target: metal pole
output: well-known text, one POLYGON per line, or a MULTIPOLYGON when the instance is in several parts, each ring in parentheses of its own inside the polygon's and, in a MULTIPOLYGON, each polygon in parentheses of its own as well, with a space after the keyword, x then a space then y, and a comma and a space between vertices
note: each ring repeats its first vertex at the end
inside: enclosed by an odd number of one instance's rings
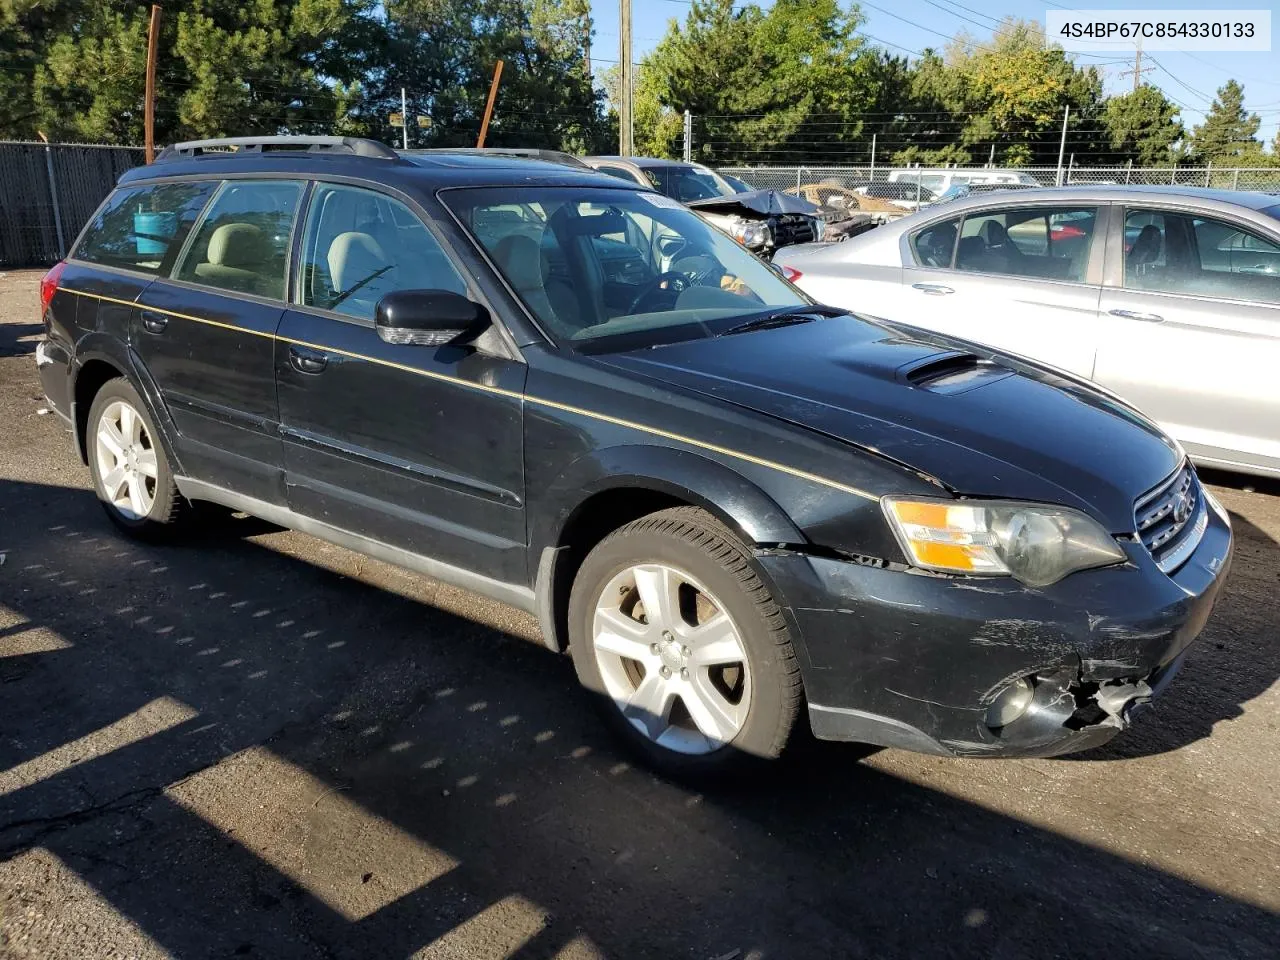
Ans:
POLYGON ((1176 171, 1177 173, 1176 161, 1171 171, 1170 185, 1176 184, 1176 171))
POLYGON ((401 89, 402 109, 401 115, 402 121, 402 142, 404 151, 408 149, 408 125, 407 102, 406 90, 403 86, 401 89))
POLYGON ((1056 184, 1061 187, 1063 181, 1063 159, 1065 151, 1065 144, 1069 114, 1069 105, 1064 107, 1064 117, 1060 142, 1060 146, 1058 158, 1056 184))
POLYGON ((877 141, 877 134, 873 132, 871 147, 870 180, 874 182, 875 176, 876 147, 877 141))
POLYGON ((988 168, 994 168, 994 158, 996 146, 993 141, 991 147, 988 164, 988 168))
MULTIPOLYGON (((46 138, 45 143, 45 159, 55 223, 55 228, 58 246, 59 260, 66 257, 66 247, 60 210, 60 205, 51 151, 46 138)), ((42 133, 41 138, 45 139, 42 133)))
POLYGON ((619 59, 619 153, 623 156, 630 156, 634 153, 632 108, 633 102, 631 2, 627 0, 620 0, 619 17, 619 34, 620 38, 619 59))
POLYGON ((483 148, 493 111, 504 65, 504 61, 499 59, 496 63, 480 132, 476 148, 483 148))
POLYGON ((154 124, 155 90, 159 32, 162 10, 158 3, 151 6, 145 79, 144 125, 145 158, 147 165, 153 162, 155 153, 154 124))
POLYGON ((692 158, 692 138, 691 115, 690 111, 686 109, 684 112, 684 123, 683 158, 685 162, 691 162, 692 158))
POLYGON ((1233 182, 1232 190, 1238 190, 1238 185, 1240 170, 1237 166, 1234 171, 1233 182))
POLYGON ((1131 174, 1133 161, 1131 157, 1127 162, 1126 169, 1126 184, 1129 184, 1131 180, 1131 174))
POLYGON ((1207 162, 1205 177, 1205 186, 1207 189, 1210 185, 1212 166, 1211 160, 1207 162))

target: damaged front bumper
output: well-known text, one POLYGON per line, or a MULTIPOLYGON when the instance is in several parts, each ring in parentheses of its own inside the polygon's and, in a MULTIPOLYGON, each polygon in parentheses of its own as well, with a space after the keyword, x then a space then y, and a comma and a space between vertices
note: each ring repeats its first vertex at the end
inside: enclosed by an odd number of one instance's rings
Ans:
POLYGON ((798 647, 813 732, 820 738, 864 742, 948 756, 1053 756, 1099 746, 1126 727, 1135 712, 1163 691, 1181 666, 1186 648, 1203 629, 1225 580, 1233 549, 1227 517, 1214 508, 1205 534, 1193 555, 1173 574, 1162 573, 1140 542, 1124 544, 1130 560, 1122 566, 1077 573, 1047 588, 1033 589, 1007 578, 978 579, 936 576, 789 552, 762 552, 757 559, 785 603, 798 647), (1014 684, 1026 692, 1014 719, 993 723, 997 704, 1014 684))

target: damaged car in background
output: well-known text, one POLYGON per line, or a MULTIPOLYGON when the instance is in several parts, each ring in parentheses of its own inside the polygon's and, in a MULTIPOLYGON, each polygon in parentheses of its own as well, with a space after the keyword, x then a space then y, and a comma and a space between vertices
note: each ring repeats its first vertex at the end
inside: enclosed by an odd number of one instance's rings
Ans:
POLYGON ((873 225, 870 217, 825 215, 818 205, 801 198, 770 190, 750 190, 745 192, 709 167, 690 162, 638 157, 597 156, 585 158, 585 163, 597 170, 628 182, 650 187, 694 210, 704 219, 758 255, 768 258, 779 248, 853 235, 873 225))

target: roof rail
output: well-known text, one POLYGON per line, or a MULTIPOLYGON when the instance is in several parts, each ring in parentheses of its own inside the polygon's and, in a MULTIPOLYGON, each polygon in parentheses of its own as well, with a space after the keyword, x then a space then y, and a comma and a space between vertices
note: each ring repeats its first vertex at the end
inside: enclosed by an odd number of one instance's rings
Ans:
POLYGON ((196 157, 204 155, 219 156, 244 153, 261 154, 280 151, 304 151, 312 153, 341 154, 389 160, 399 159, 399 155, 387 145, 375 140, 334 136, 263 136, 220 138, 183 142, 167 146, 156 158, 156 163, 196 157))

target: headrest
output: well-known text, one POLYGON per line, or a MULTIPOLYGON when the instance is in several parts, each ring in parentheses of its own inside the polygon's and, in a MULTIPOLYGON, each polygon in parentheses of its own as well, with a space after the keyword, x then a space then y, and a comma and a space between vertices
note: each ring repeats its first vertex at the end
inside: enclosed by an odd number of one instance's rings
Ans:
POLYGON ((494 250, 494 256, 501 270, 514 288, 519 291, 537 290, 543 288, 543 273, 542 252, 538 243, 529 236, 522 234, 511 234, 499 241, 494 250))
POLYGON ((331 243, 326 257, 329 270, 330 282, 335 291, 344 292, 352 286, 389 262, 380 244, 369 234, 356 231, 340 233, 331 243))
POLYGON ((241 268, 261 265, 267 258, 267 245, 263 233, 257 226, 246 223, 229 223, 220 226, 215 229, 210 239, 206 255, 206 262, 216 265, 241 268))

